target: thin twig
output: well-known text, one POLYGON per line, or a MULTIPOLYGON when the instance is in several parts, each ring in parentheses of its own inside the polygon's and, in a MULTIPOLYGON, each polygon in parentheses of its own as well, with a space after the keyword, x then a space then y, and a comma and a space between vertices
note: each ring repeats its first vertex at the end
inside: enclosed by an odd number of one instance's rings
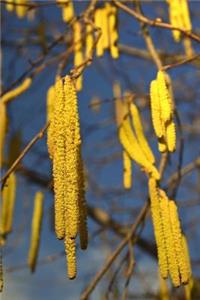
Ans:
POLYGON ((16 168, 21 161, 27 153, 37 141, 43 137, 45 132, 49 125, 49 123, 47 123, 33 138, 24 149, 21 153, 8 170, 5 175, 1 178, 0 182, 2 182, 1 190, 4 186, 6 182, 6 181, 10 175, 16 168))

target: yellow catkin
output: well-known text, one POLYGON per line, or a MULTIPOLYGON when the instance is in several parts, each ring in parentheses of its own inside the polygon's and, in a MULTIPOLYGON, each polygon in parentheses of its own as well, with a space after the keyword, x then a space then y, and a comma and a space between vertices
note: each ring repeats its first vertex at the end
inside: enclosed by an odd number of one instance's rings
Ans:
POLYGON ((157 76, 157 80, 158 94, 160 103, 161 111, 161 119, 163 122, 164 123, 168 122, 172 116, 172 109, 171 104, 170 95, 169 91, 167 87, 165 75, 164 71, 158 71, 157 76))
POLYGON ((41 230, 42 221, 43 211, 43 204, 44 196, 42 192, 37 192, 35 196, 34 203, 34 209, 32 218, 31 237, 29 250, 28 257, 28 265, 29 267, 31 272, 34 272, 36 267, 37 260, 40 242, 41 230))
POLYGON ((8 92, 4 95, 2 96, 2 100, 5 104, 6 103, 13 99, 14 98, 15 98, 21 94, 29 88, 32 82, 32 79, 30 78, 26 78, 18 87, 8 92))
POLYGON ((161 153, 168 151, 167 150, 167 146, 165 140, 165 139, 166 138, 162 137, 158 139, 158 148, 161 153))
POLYGON ((189 57, 193 56, 194 55, 194 51, 192 47, 192 42, 190 38, 188 37, 184 37, 183 42, 184 47, 186 55, 189 57))
POLYGON ((76 249, 75 240, 74 238, 70 238, 66 233, 65 240, 65 248, 67 260, 68 278, 72 280, 73 279, 76 277, 77 270, 76 261, 76 249))
POLYGON ((66 75, 64 84, 65 98, 65 107, 66 129, 65 147, 66 149, 65 176, 66 180, 65 193, 65 210, 67 225, 65 226, 69 227, 69 235, 71 238, 75 238, 78 232, 78 221, 79 217, 78 208, 78 195, 79 191, 78 180, 78 176, 77 172, 79 159, 78 153, 78 149, 80 146, 81 141, 80 138, 80 128, 79 121, 78 108, 77 97, 74 85, 70 77, 66 75))
POLYGON ((188 267, 187 258, 185 254, 183 246, 182 239, 181 227, 178 214, 176 203, 174 201, 170 200, 169 203, 170 215, 170 219, 172 231, 173 239, 174 239, 175 249, 177 256, 178 260, 178 264, 180 272, 181 278, 181 282, 185 284, 189 282, 190 276, 190 271, 188 267))
POLYGON ((53 120, 54 110, 55 92, 55 86, 51 86, 48 90, 47 95, 47 122, 49 122, 50 123, 48 128, 47 131, 47 140, 48 152, 51 159, 53 159, 54 147, 54 143, 53 136, 54 138, 53 129, 53 120))
POLYGON ((113 92, 115 108, 115 117, 116 125, 119 127, 124 119, 127 114, 128 116, 128 105, 123 101, 122 100, 122 96, 120 83, 116 81, 113 85, 113 92))
POLYGON ((63 21, 68 23, 69 22, 71 21, 74 16, 74 10, 73 1, 69 0, 58 0, 59 4, 61 3, 62 8, 62 15, 63 21), (63 2, 65 3, 62 4, 62 2, 63 2))
POLYGON ((117 59, 119 56, 119 50, 117 44, 118 39, 117 24, 117 8, 113 6, 110 5, 110 10, 108 16, 108 25, 109 31, 110 47, 110 51, 112 58, 117 59))
POLYGON ((150 89, 150 95, 151 109, 151 113, 153 125, 155 132, 158 138, 159 138, 164 135, 163 131, 163 127, 161 119, 161 110, 159 98, 158 91, 158 87, 156 79, 151 82, 150 89))
POLYGON ((15 3, 19 5, 16 5, 16 13, 19 18, 23 18, 26 14, 27 12, 27 6, 22 4, 27 4, 27 0, 15 0, 15 3))
POLYGON ((182 28, 188 31, 189 33, 192 29, 192 24, 191 24, 189 8, 188 1, 186 0, 179 0, 180 8, 181 12, 182 24, 182 28))
POLYGON ((132 167, 131 160, 129 156, 126 151, 123 151, 123 180, 124 188, 126 189, 130 189, 132 184, 132 167))
POLYGON ((129 118, 127 118, 123 121, 122 125, 119 130, 119 137, 120 141, 124 148, 132 159, 134 160, 140 165, 149 173, 158 180, 160 179, 160 175, 155 166, 150 163, 147 159, 142 151, 133 131, 132 131, 129 118))
POLYGON ((160 300, 170 300, 169 290, 168 288, 167 281, 161 277, 163 276, 160 275, 160 271, 159 273, 159 277, 160 287, 160 300))
MULTIPOLYGON (((181 28, 182 26, 182 21, 180 11, 180 5, 179 0, 169 0, 169 16, 170 22, 173 27, 181 28)), ((178 42, 180 41, 181 36, 181 32, 177 30, 172 30, 172 33, 175 41, 178 42)))
POLYGON ((158 256, 159 265, 160 271, 162 278, 167 278, 168 274, 168 264, 166 248, 166 243, 164 234, 160 208, 160 201, 157 184, 155 179, 152 176, 149 180, 149 189, 151 208, 152 220, 153 224, 155 237, 157 246, 158 256))
POLYGON ((2 203, 1 216, 1 220, 0 233, 3 235, 5 235, 11 232, 12 228, 13 218, 14 209, 16 194, 16 177, 14 173, 11 173, 8 179, 7 180, 2 193, 2 203))
POLYGON ((101 22, 102 30, 102 44, 104 49, 108 49, 109 47, 109 24, 108 19, 110 11, 110 7, 108 3, 107 2, 104 8, 102 8, 102 24, 101 22))
MULTIPOLYGON (((73 25, 74 43, 74 66, 76 67, 80 66, 83 62, 83 51, 82 53, 83 48, 82 44, 81 29, 81 24, 79 21, 75 21, 73 25)), ((76 90, 79 91, 82 89, 82 75, 81 75, 77 78, 76 83, 76 90)))
POLYGON ((14 4, 15 1, 14 0, 10 0, 9 3, 6 4, 6 9, 11 12, 12 10, 13 12, 15 7, 14 4))
POLYGON ((170 218, 169 201, 164 191, 160 190, 159 189, 160 203, 160 208, 163 227, 163 230, 166 243, 167 256, 169 267, 169 272, 174 286, 176 287, 180 286, 181 281, 180 283, 178 256, 176 251, 176 247, 174 238, 173 233, 173 229, 171 225, 170 218))
POLYGON ((131 103, 130 108, 131 115, 133 124, 138 142, 139 142, 140 146, 146 157, 152 164, 155 162, 155 159, 150 147, 144 134, 144 132, 140 116, 139 111, 135 104, 131 103))
POLYGON ((4 146, 6 134, 7 124, 7 119, 6 106, 1 100, 0 102, 0 169, 2 168, 3 162, 4 146))
POLYGON ((191 264, 189 250, 187 240, 185 235, 183 233, 182 236, 182 243, 183 247, 184 255, 186 258, 187 267, 189 274, 190 278, 192 275, 192 273, 191 264))
POLYGON ((169 152, 174 152, 176 148, 176 132, 175 123, 171 120, 170 119, 169 123, 166 124, 166 137, 167 147, 169 152))
POLYGON ((94 42, 93 33, 92 26, 91 24, 87 24, 86 27, 86 38, 85 42, 86 46, 85 53, 86 58, 90 57, 92 53, 91 53, 93 46, 94 42))
POLYGON ((104 34, 102 29, 103 15, 103 9, 96 9, 94 18, 95 26, 101 29, 101 35, 97 43, 96 49, 96 53, 97 57, 99 57, 103 56, 104 52, 103 39, 103 34, 104 34))
POLYGON ((55 86, 55 103, 53 123, 53 139, 55 142, 54 146, 53 165, 54 192, 55 194, 55 230, 57 238, 60 239, 64 238, 65 232, 64 204, 65 198, 64 192, 65 188, 65 174, 64 170, 65 166, 65 129, 66 131, 64 111, 65 107, 64 91, 63 86, 62 79, 57 79, 55 86))

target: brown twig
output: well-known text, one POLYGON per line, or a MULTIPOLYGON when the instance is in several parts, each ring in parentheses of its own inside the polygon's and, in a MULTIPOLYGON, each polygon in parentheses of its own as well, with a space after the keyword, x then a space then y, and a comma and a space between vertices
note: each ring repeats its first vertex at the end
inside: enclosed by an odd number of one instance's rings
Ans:
POLYGON ((200 36, 196 34, 177 27, 172 26, 171 24, 162 22, 158 19, 153 20, 148 18, 132 9, 125 5, 121 2, 116 0, 112 0, 116 6, 120 8, 138 20, 144 23, 153 27, 158 27, 163 28, 169 30, 175 30, 179 31, 184 35, 200 43, 200 36))
POLYGON ((131 238, 132 238, 141 222, 145 217, 148 211, 149 205, 149 204, 147 201, 144 206, 142 208, 135 222, 132 226, 129 233, 128 234, 120 243, 116 249, 114 251, 110 257, 109 256, 106 262, 100 271, 96 274, 94 278, 91 282, 86 288, 82 294, 80 298, 80 300, 87 300, 89 295, 90 295, 93 290, 112 264, 115 260, 116 258, 121 252, 131 238))
POLYGON ((1 190, 4 186, 6 182, 6 181, 12 172, 13 172, 24 157, 36 142, 43 137, 45 132, 49 125, 49 123, 47 123, 33 138, 24 149, 8 170, 5 175, 1 178, 0 182, 2 182, 1 190))

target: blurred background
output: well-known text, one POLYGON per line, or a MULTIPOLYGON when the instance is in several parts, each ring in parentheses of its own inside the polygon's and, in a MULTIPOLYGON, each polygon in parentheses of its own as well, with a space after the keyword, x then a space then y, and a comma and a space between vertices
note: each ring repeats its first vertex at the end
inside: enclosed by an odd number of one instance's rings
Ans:
MULTIPOLYGON (((77 244, 78 277, 73 281, 68 280, 66 270, 66 261, 63 242, 56 239, 53 226, 53 194, 49 188, 52 178, 52 166, 47 152, 46 135, 33 146, 16 168, 17 187, 13 229, 3 248, 4 288, 2 295, 3 300, 21 300, 64 299, 75 300, 80 298, 81 293, 123 238, 120 229, 129 228, 134 223, 139 212, 148 198, 148 184, 147 177, 135 163, 133 163, 132 188, 126 191, 123 186, 122 148, 119 142, 115 117, 115 97, 113 93, 113 86, 116 81, 120 85, 122 96, 129 90, 140 111, 145 132, 158 164, 161 156, 157 148, 156 138, 152 125, 149 101, 149 84, 156 76, 157 68, 146 46, 143 30, 139 21, 122 10, 118 9, 118 37, 119 59, 113 59, 107 50, 102 57, 93 56, 92 63, 83 70, 83 87, 78 96, 82 141, 82 148, 85 170, 86 196, 88 207, 89 248, 85 251, 80 251, 77 244), (26 264, 29 246, 34 195, 39 190, 44 192, 45 196, 40 249, 36 272, 31 274, 26 264)), ((14 150, 16 157, 46 123, 46 97, 48 88, 53 84, 60 65, 64 61, 62 76, 68 74, 73 67, 72 34, 72 25, 62 20, 62 8, 54 1, 31 1, 23 18, 19 18, 16 13, 7 11, 5 1, 1 1, 1 62, 2 66, 1 87, 2 93, 16 86, 30 74, 34 79, 30 88, 8 104, 8 118, 9 122, 4 151, 5 163, 8 158, 9 151, 14 148, 14 140, 18 139, 18 146, 14 150)), ((200 232, 199 228, 200 216, 200 168, 194 163, 200 155, 199 137, 200 131, 200 68, 200 57, 185 64, 175 65, 167 70, 171 78, 178 119, 177 128, 177 151, 169 156, 167 166, 161 184, 170 195, 174 195, 179 209, 183 230, 188 240, 190 250, 194 283, 193 299, 200 299, 200 285, 199 281, 200 271, 200 232), (173 176, 177 171, 193 163, 194 167, 177 181, 173 176)), ((91 299, 159 299, 160 286, 159 281, 155 242, 150 214, 147 214, 145 221, 139 228, 136 242, 130 251, 128 244, 123 250, 106 273, 91 295, 91 299), (134 260, 134 269, 127 283, 127 269, 130 252, 134 260), (127 286, 126 298, 122 297, 127 286)), ((170 30, 157 27, 147 27, 163 65, 173 64, 188 58, 183 42, 176 43, 170 30)), ((164 22, 169 23, 168 6, 166 1, 141 1, 142 11, 145 16, 151 19, 161 18, 164 22)), ((198 1, 189 1, 193 32, 200 34, 199 20, 200 16, 200 5, 198 1)), ((87 8, 91 1, 73 1, 76 16, 80 16, 87 8)), ((185 299, 183 288, 176 289, 172 288, 169 281, 170 299, 185 299)), ((200 53, 199 42, 191 40, 193 55, 200 53)), ((126 1, 126 5, 132 9, 136 7, 135 1, 126 1)), ((1 176, 5 174, 10 165, 6 162, 1 176)), ((96 1, 95 7, 104 6, 104 1, 96 1)))

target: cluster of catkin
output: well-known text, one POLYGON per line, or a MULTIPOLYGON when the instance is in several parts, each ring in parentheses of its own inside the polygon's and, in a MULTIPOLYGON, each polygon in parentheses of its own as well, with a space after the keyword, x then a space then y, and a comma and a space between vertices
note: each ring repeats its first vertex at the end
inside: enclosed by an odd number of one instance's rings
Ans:
MULTIPOLYGON (((155 159, 147 140, 145 136, 141 120, 139 111, 137 107, 134 103, 129 103, 129 113, 130 114, 126 115, 119 128, 119 139, 122 146, 128 157, 133 160, 142 167, 145 172, 152 176, 157 180, 161 179, 160 178, 160 174, 154 164, 155 163, 155 159)), ((130 164, 126 159, 125 163, 127 168, 130 164)), ((130 172, 129 170, 129 174, 131 174, 130 172)))
POLYGON ((167 76, 164 71, 158 71, 157 78, 151 82, 150 89, 151 112, 153 125, 156 135, 158 138, 158 147, 160 152, 164 152, 168 151, 171 152, 175 151, 176 147, 176 130, 174 120, 174 113, 172 95, 168 86, 167 81, 167 76))
POLYGON ((9 0, 7 4, 6 5, 6 9, 11 12, 14 11, 16 11, 16 13, 19 18, 23 18, 26 14, 27 12, 27 8, 26 4, 28 3, 28 0, 9 0))
POLYGON ((74 10, 73 1, 71 0, 58 0, 56 1, 60 3, 59 4, 62 8, 62 15, 63 21, 68 23, 69 22, 71 21, 74 16, 74 10), (62 3, 63 1, 63 5, 62 3))
MULTIPOLYGON (((188 0, 167 0, 169 7, 169 16, 171 25, 173 26, 187 31, 190 32, 192 28, 192 24, 191 24, 189 8, 188 4, 188 0)), ((179 42, 181 38, 181 32, 177 30, 174 30, 172 31, 174 39, 177 42, 179 42)))
POLYGON ((1 198, 0 217, 0 245, 2 245, 5 243, 5 239, 8 234, 12 231, 13 217, 15 203, 16 195, 16 175, 13 173, 11 173, 7 180, 5 185, 1 194, 1 198))
POLYGON ((65 239, 65 247, 67 256, 68 268, 68 276, 71 280, 76 277, 76 237, 79 232, 81 248, 86 250, 88 241, 87 224, 87 212, 84 194, 84 180, 83 167, 81 155, 81 142, 77 97, 73 81, 69 75, 63 79, 59 77, 56 81, 55 86, 50 88, 47 99, 47 110, 48 120, 50 123, 48 130, 47 144, 50 157, 53 163, 53 174, 55 198, 55 230, 58 239, 65 239))
POLYGON ((98 57, 103 56, 105 50, 109 48, 111 56, 115 59, 119 57, 119 50, 117 44, 118 39, 117 22, 117 9, 111 4, 106 2, 105 6, 96 9, 94 19, 95 26, 101 29, 101 35, 97 44, 96 50, 96 54, 98 57))
POLYGON ((173 200, 169 200, 166 194, 163 190, 159 188, 157 181, 152 177, 150 177, 149 182, 149 188, 151 208, 152 218, 153 223, 156 242, 157 246, 159 266, 162 278, 166 279, 169 273, 173 284, 176 288, 182 284, 187 284, 191 277, 191 271, 189 253, 187 248, 187 244, 186 240, 181 231, 181 226, 179 218, 176 204, 173 200))

